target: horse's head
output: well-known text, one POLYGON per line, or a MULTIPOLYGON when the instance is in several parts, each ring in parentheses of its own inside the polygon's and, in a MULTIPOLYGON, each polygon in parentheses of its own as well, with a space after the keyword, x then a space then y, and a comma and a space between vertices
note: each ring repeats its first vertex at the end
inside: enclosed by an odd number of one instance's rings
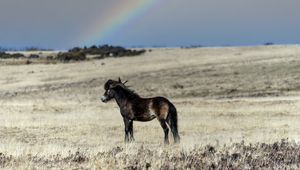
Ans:
POLYGON ((119 79, 118 81, 113 80, 109 80, 104 84, 104 88, 105 92, 101 98, 102 103, 103 102, 107 102, 115 97, 115 94, 116 90, 115 92, 116 87, 120 86, 121 87, 125 87, 125 83, 127 83, 127 81, 123 82, 122 82, 120 78, 119 79))

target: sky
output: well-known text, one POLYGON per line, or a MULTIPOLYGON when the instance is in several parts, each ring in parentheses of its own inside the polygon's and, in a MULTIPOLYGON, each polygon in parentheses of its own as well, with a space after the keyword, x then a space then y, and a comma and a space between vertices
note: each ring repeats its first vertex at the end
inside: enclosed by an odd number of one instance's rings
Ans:
POLYGON ((110 44, 128 47, 152 47, 167 46, 171 47, 196 45, 209 46, 233 46, 258 45, 270 42, 277 44, 300 44, 300 24, 299 20, 300 16, 300 0, 108 0, 0 0, 0 46, 18 48, 33 46, 44 48, 59 49, 68 49, 75 46, 110 44))

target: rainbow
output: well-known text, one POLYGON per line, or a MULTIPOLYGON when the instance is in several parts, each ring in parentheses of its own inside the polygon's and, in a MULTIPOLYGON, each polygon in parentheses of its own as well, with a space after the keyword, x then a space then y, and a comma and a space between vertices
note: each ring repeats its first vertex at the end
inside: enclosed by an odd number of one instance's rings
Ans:
POLYGON ((135 19, 141 17, 145 13, 151 8, 164 0, 121 0, 120 2, 112 7, 109 13, 106 14, 106 18, 103 20, 97 20, 92 23, 87 30, 85 30, 79 37, 82 44, 88 45, 104 43, 108 43, 110 38, 135 19))

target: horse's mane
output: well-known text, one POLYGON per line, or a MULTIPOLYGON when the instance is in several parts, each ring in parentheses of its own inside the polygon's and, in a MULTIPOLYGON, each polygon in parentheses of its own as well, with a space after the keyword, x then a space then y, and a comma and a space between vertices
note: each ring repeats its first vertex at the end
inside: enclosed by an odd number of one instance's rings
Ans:
POLYGON ((140 98, 140 96, 133 90, 129 88, 129 86, 124 85, 128 82, 127 81, 123 82, 119 79, 119 81, 111 80, 109 80, 105 83, 104 88, 106 90, 107 90, 111 87, 109 86, 115 86, 115 87, 117 86, 122 89, 126 96, 126 97, 133 98, 140 98))
POLYGON ((124 90, 127 96, 127 97, 132 98, 140 97, 139 98, 141 97, 135 92, 135 91, 131 89, 127 86, 124 84, 122 86, 118 86, 120 87, 124 90))

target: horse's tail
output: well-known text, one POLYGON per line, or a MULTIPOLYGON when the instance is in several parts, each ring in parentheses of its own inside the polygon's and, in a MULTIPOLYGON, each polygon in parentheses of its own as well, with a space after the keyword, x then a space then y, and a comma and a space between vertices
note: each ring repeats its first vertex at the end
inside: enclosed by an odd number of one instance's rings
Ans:
POLYGON ((174 138, 174 142, 177 143, 181 142, 180 141, 180 137, 178 131, 178 120, 177 111, 174 105, 170 102, 169 103, 169 113, 168 111, 167 121, 170 127, 174 138))

